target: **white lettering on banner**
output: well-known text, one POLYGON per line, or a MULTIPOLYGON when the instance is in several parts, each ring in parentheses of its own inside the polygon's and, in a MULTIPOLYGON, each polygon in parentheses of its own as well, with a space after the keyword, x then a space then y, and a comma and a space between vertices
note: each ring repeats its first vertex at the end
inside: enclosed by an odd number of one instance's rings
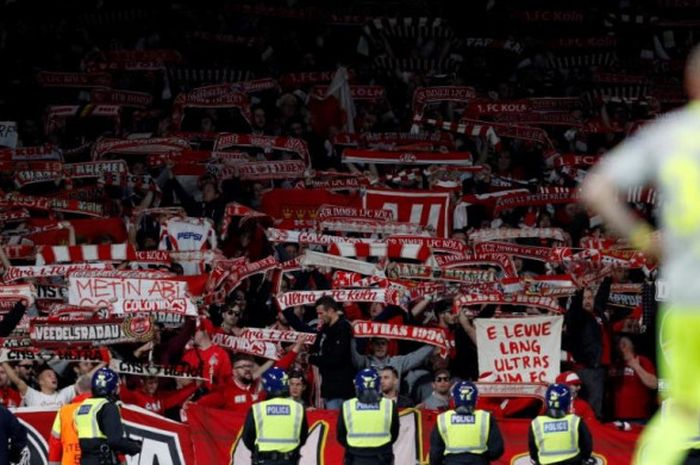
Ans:
POLYGON ((189 298, 176 298, 172 299, 117 299, 112 305, 112 313, 116 314, 150 312, 166 311, 178 314, 192 316, 197 316, 197 308, 189 298))
POLYGON ((113 299, 156 300, 168 300, 183 299, 187 297, 187 283, 183 281, 148 279, 93 278, 69 276, 69 304, 83 306, 94 306, 109 305, 113 299))
POLYGON ((477 337, 479 373, 490 372, 497 374, 498 382, 513 383, 522 383, 553 382, 559 372, 561 353, 561 334, 563 322, 563 316, 545 316, 507 319, 475 319, 477 337))
MULTIPOLYGON (((409 464, 420 463, 421 459, 417 445, 416 437, 419 420, 415 412, 407 411, 400 414, 399 434, 397 440, 393 445, 394 463, 401 464, 409 464)), ((300 450, 301 457, 298 465, 316 465, 322 462, 322 457, 318 457, 323 448, 321 446, 329 432, 325 422, 316 422, 310 429, 306 443, 300 450)), ((239 438, 234 444, 231 453, 231 463, 238 465, 251 465, 251 452, 239 438)))

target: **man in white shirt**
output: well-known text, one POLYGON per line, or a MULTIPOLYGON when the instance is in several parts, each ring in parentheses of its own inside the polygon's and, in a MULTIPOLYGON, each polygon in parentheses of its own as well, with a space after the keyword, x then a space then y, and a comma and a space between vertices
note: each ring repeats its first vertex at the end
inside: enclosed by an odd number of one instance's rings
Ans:
MULTIPOLYGON (((77 393, 77 389, 75 385, 71 385, 59 390, 58 387, 58 379, 54 370, 47 366, 40 369, 37 376, 39 391, 31 387, 24 381, 20 378, 10 364, 2 363, 10 380, 15 384, 23 399, 22 404, 28 407, 42 407, 57 408, 70 403, 77 393)), ((92 370, 94 371, 105 364, 99 364, 92 370)))

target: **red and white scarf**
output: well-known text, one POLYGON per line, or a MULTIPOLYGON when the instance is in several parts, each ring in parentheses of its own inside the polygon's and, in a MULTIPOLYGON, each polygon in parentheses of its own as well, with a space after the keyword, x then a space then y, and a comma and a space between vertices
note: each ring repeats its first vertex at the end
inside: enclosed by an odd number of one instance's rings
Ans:
POLYGON ((394 305, 401 305, 402 292, 394 288, 388 288, 386 289, 338 289, 315 291, 293 291, 279 294, 275 297, 278 307, 282 310, 295 306, 310 305, 314 305, 317 300, 324 296, 329 296, 333 298, 338 302, 377 302, 394 305))
POLYGON ((266 153, 270 153, 274 150, 279 151, 287 151, 296 153, 301 160, 303 160, 306 166, 310 166, 310 156, 306 142, 299 138, 266 136, 247 134, 220 134, 214 142, 214 151, 225 151, 232 148, 256 148, 261 149, 266 153))
POLYGON ((45 277, 52 277, 57 276, 62 277, 74 271, 85 270, 108 270, 111 266, 106 263, 93 263, 89 264, 54 265, 34 266, 12 266, 8 268, 2 278, 3 282, 13 282, 22 279, 27 279, 45 277))
POLYGON ((429 248, 419 244, 402 244, 397 242, 390 244, 382 242, 368 241, 369 242, 345 243, 334 243, 329 246, 328 253, 345 257, 369 257, 392 258, 412 259, 424 262, 430 258, 432 254, 429 248))
POLYGON ((472 155, 468 152, 433 152, 411 151, 378 151, 347 148, 343 151, 342 158, 342 163, 366 163, 379 164, 402 165, 430 165, 434 164, 467 166, 472 164, 472 155))
POLYGON ((279 360, 279 355, 277 345, 271 342, 255 340, 219 333, 212 335, 212 342, 216 345, 227 349, 235 353, 242 353, 259 357, 271 360, 279 360))
POLYGON ((492 293, 488 294, 467 294, 461 295, 455 298, 453 306, 454 311, 457 312, 464 306, 497 305, 502 305, 525 306, 539 308, 554 313, 563 313, 564 311, 558 304, 556 299, 549 297, 545 297, 522 295, 517 294, 513 295, 505 295, 498 293, 492 293))
POLYGON ((0 161, 6 162, 23 161, 63 161, 62 153, 60 149, 50 144, 45 144, 47 145, 13 148, 6 148, 0 149, 0 161))
POLYGON ((67 246, 39 246, 36 258, 36 265, 44 265, 58 263, 66 263, 119 261, 136 260, 136 253, 132 245, 127 243, 120 244, 85 245, 67 246))
POLYGON ((469 241, 475 243, 499 240, 526 238, 537 238, 550 239, 563 242, 565 238, 563 230, 559 228, 496 228, 494 229, 479 229, 469 234, 469 241))
POLYGON ((363 338, 372 337, 392 339, 407 340, 432 345, 441 348, 445 356, 449 351, 451 346, 451 342, 447 333, 443 328, 431 328, 427 327, 385 323, 370 321, 356 320, 352 322, 353 330, 353 336, 363 338))

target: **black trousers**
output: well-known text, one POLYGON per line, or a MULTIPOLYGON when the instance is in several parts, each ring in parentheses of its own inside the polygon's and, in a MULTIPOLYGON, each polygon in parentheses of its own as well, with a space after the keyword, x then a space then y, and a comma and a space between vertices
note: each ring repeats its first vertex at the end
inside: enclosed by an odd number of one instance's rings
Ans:
POLYGON ((393 459, 393 455, 363 456, 360 456, 349 454, 345 454, 345 461, 344 465, 393 465, 394 461, 393 459))

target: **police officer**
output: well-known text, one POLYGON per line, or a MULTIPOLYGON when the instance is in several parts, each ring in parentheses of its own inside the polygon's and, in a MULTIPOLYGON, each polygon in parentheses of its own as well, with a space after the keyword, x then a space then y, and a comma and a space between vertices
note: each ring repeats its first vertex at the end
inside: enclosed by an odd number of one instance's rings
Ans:
POLYGON ((392 465, 394 460, 393 445, 399 434, 399 419, 398 410, 395 403, 389 399, 380 397, 379 390, 379 377, 377 371, 372 368, 360 370, 354 380, 357 397, 344 402, 341 409, 337 424, 337 440, 345 449, 345 465, 392 465))
POLYGON ((30 461, 29 449, 27 447, 27 429, 20 423, 15 415, 5 407, 0 405, 0 464, 10 464, 29 465, 30 461))
POLYGON ((91 386, 93 397, 84 400, 75 411, 73 416, 81 451, 80 465, 114 465, 118 464, 117 454, 135 455, 141 452, 142 442, 125 437, 120 413, 117 405, 119 382, 117 374, 109 368, 101 368, 93 374, 91 386))
POLYGON ((572 396, 568 386, 561 384, 554 384, 549 386, 546 392, 546 402, 547 410, 546 415, 539 416, 532 420, 528 438, 530 457, 538 465, 579 465, 590 463, 593 446, 591 434, 583 419, 576 415, 570 413, 572 396))
POLYGON ((472 382, 462 381, 455 384, 451 390, 451 396, 454 401, 455 408, 444 412, 439 415, 431 435, 430 446, 430 465, 486 465, 502 456, 504 452, 503 438, 495 420, 487 411, 474 409, 479 395, 477 388, 472 382))
POLYGON ((247 448, 252 451, 252 464, 257 465, 297 465, 300 457, 300 448, 305 444, 308 434, 308 425, 303 405, 288 397, 289 391, 288 375, 281 368, 271 367, 262 376, 262 385, 268 395, 268 399, 254 404, 249 411, 243 428, 242 439, 247 448))

